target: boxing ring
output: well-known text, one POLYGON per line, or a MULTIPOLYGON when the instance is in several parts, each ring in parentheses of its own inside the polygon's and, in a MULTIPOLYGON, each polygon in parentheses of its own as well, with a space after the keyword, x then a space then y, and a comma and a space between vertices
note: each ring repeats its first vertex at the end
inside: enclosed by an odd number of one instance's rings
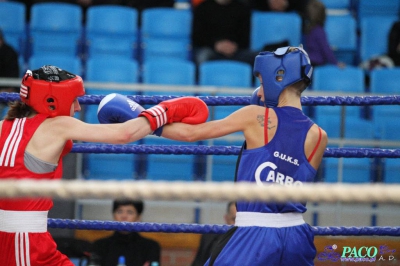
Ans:
MULTIPOLYGON (((55 181, 29 180, 23 181, 4 180, 0 182, 0 197, 40 196, 51 197, 57 199, 84 199, 127 198, 147 200, 179 201, 183 200, 204 201, 256 200, 271 201, 306 201, 310 204, 317 202, 333 203, 337 202, 352 203, 385 203, 400 204, 400 184, 368 183, 370 184, 318 183, 307 184, 297 187, 289 187, 276 185, 262 186, 251 184, 224 182, 170 182, 138 180, 134 181, 61 180, 55 181)), ((180 233, 193 233, 197 234, 212 233, 223 234, 232 226, 215 224, 195 224, 183 223, 179 224, 161 223, 122 223, 109 221, 66 219, 48 219, 48 228, 88 230, 109 230, 147 232, 180 233)), ((122 145, 78 143, 73 146, 72 153, 158 154, 193 155, 238 155, 240 150, 238 146, 174 145, 138 145, 134 144, 122 145)), ((345 106, 400 105, 400 96, 302 96, 302 106, 332 105, 345 106)), ((386 226, 350 227, 336 226, 330 227, 312 226, 315 236, 381 236, 400 237, 400 225, 395 227, 386 226)), ((400 158, 400 149, 362 148, 327 148, 323 157, 342 158, 400 158)), ((250 104, 250 97, 224 96, 199 96, 208 106, 231 105, 243 106, 250 104)), ((177 96, 144 96, 136 95, 128 97, 142 105, 152 105, 177 96)), ((81 104, 98 105, 104 95, 87 95, 79 98, 81 104)), ((0 93, 0 102, 8 102, 18 98, 18 94, 8 93, 0 93)))

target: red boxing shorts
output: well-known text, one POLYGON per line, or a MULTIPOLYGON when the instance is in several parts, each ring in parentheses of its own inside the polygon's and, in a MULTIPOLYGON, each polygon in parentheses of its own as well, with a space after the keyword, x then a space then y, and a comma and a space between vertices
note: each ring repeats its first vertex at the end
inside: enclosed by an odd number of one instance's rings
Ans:
POLYGON ((0 210, 0 259, 1 265, 14 266, 74 266, 74 264, 64 255, 59 252, 55 243, 51 235, 47 231, 47 211, 8 211, 0 210))

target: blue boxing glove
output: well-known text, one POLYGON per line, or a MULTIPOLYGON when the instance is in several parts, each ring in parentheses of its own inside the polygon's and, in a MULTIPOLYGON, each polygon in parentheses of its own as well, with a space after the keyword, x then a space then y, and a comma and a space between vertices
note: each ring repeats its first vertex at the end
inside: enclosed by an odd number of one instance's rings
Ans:
POLYGON ((118 123, 122 123, 128 120, 132 119, 137 118, 140 113, 145 110, 144 108, 132 100, 121 94, 112 93, 104 97, 99 104, 97 114, 99 122, 103 124, 118 123))
MULTIPOLYGON (((99 104, 97 114, 99 122, 103 124, 118 123, 122 123, 131 119, 137 118, 141 112, 146 111, 143 107, 134 101, 125 96, 120 94, 113 93, 104 97, 99 104)), ((163 127, 160 127, 153 132, 154 135, 161 136, 163 127)))
POLYGON ((265 106, 263 101, 262 101, 260 97, 257 96, 258 90, 259 92, 260 87, 259 87, 255 89, 251 97, 250 102, 251 105, 258 105, 263 107, 265 106))

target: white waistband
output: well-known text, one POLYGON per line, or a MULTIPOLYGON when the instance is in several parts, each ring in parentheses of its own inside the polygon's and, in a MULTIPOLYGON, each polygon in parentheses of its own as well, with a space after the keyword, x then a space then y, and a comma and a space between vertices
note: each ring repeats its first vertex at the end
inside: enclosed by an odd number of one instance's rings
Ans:
POLYGON ((301 213, 268 213, 246 212, 237 212, 236 216, 235 225, 241 227, 251 226, 270 227, 280 228, 281 227, 297 226, 305 223, 305 222, 301 213))
POLYGON ((36 233, 47 232, 47 219, 48 211, 12 211, 0 210, 0 231, 11 233, 22 232, 27 232, 36 233))

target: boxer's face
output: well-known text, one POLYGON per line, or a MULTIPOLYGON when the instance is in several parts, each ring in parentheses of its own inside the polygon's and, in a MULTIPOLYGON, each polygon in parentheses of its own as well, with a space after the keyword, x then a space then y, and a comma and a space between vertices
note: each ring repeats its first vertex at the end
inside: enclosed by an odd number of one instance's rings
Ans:
POLYGON ((75 99, 71 106, 70 112, 70 116, 74 116, 75 112, 79 112, 81 111, 81 107, 79 103, 78 99, 75 99))
POLYGON ((122 222, 136 222, 140 220, 140 216, 137 211, 135 207, 131 205, 122 205, 118 207, 113 214, 114 218, 115 221, 122 222))
POLYGON ((264 91, 262 77, 260 74, 257 76, 259 79, 260 85, 259 89, 257 93, 257 95, 261 100, 262 101, 266 102, 265 101, 264 95, 264 91))

